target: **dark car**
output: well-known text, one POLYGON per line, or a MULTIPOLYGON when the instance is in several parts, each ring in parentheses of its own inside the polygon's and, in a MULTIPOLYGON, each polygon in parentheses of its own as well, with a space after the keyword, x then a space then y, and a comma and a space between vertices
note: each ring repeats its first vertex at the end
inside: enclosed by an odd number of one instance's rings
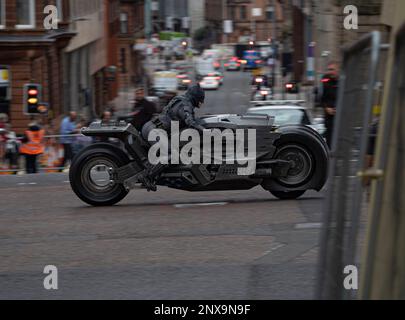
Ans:
POLYGON ((294 125, 304 125, 310 127, 318 132, 323 136, 325 132, 325 127, 323 119, 319 118, 314 118, 309 110, 303 106, 291 104, 285 105, 275 103, 274 105, 272 101, 264 102, 253 107, 248 110, 248 114, 262 114, 271 116, 275 117, 274 124, 275 126, 294 125))

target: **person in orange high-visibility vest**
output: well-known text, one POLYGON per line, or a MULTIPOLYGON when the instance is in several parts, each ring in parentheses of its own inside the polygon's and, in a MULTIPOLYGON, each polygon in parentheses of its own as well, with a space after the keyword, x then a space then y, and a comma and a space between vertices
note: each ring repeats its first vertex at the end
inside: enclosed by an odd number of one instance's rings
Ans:
POLYGON ((44 153, 45 149, 44 140, 45 132, 39 125, 35 123, 31 123, 28 129, 25 133, 25 135, 22 141, 24 143, 20 147, 20 154, 24 155, 26 160, 26 174, 33 174, 38 172, 37 161, 38 156, 44 153))

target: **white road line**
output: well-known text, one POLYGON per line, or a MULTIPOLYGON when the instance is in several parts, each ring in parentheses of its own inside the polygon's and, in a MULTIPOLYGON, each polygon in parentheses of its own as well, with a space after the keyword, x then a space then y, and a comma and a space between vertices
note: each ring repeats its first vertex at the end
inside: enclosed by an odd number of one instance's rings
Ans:
POLYGON ((32 182, 28 183, 20 183, 16 184, 19 186, 32 185, 37 185, 37 183, 35 182, 32 182))
POLYGON ((299 223, 301 224, 296 224, 294 228, 297 229, 320 229, 322 227, 322 223, 299 223))
POLYGON ((212 203, 200 203, 182 204, 177 204, 173 206, 176 208, 185 208, 207 206, 224 206, 228 204, 228 202, 214 202, 212 203))
POLYGON ((286 246, 285 244, 281 244, 277 245, 269 250, 265 251, 261 256, 256 259, 258 259, 262 258, 271 253, 277 250, 286 246))

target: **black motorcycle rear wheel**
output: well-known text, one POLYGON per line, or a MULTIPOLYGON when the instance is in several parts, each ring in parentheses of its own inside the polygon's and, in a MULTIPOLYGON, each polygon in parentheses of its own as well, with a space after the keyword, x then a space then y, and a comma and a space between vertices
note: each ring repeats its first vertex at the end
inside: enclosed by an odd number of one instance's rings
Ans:
POLYGON ((315 169, 315 163, 314 158, 310 150, 303 146, 298 144, 293 143, 289 143, 281 146, 276 153, 275 158, 278 159, 291 162, 292 165, 286 177, 280 177, 276 179, 279 184, 284 186, 288 188, 296 188, 305 184, 311 179, 315 169))
POLYGON ((307 190, 287 190, 302 186, 311 179, 314 171, 314 160, 312 155, 309 150, 302 146, 293 143, 281 146, 278 150, 275 158, 291 162, 292 166, 288 172, 287 177, 280 177, 275 179, 276 183, 286 189, 282 191, 273 190, 269 190, 271 194, 281 200, 295 200, 302 196, 307 190))
POLYGON ((129 192, 125 187, 110 180, 109 169, 116 169, 129 163, 129 158, 122 150, 109 144, 95 144, 84 149, 75 157, 70 168, 69 175, 71 187, 77 196, 83 201, 93 206, 111 206, 122 200, 129 192))

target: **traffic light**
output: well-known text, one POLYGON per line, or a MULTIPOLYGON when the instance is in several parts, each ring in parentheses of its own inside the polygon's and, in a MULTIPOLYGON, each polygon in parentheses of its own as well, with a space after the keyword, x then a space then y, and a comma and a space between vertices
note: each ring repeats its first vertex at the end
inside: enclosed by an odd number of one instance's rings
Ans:
POLYGON ((25 84, 24 87, 24 104, 23 102, 24 109, 24 113, 30 115, 41 114, 41 111, 37 108, 40 106, 41 98, 41 91, 42 89, 41 85, 37 84, 25 84))

